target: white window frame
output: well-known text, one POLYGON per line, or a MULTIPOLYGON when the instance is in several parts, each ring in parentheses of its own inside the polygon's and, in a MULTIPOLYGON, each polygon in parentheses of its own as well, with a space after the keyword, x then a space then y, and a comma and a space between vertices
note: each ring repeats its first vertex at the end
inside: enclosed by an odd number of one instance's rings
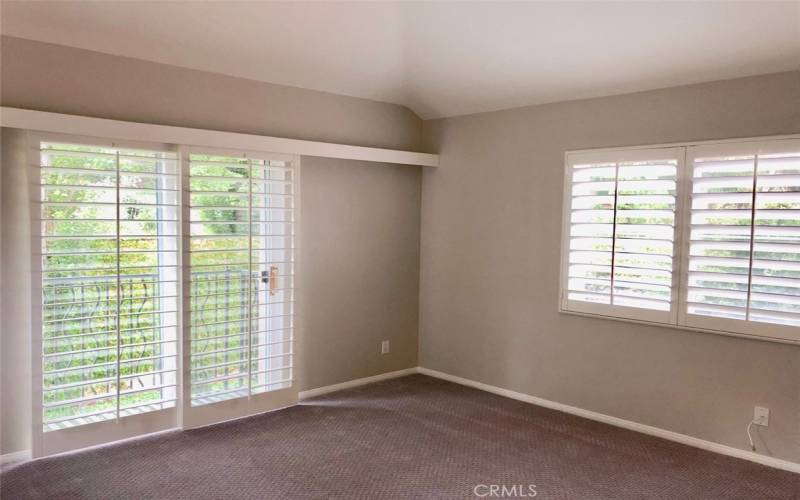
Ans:
POLYGON ((690 219, 690 209, 693 154, 707 154, 719 151, 729 155, 732 149, 750 153, 763 154, 780 150, 785 140, 800 140, 800 134, 787 135, 708 141, 701 141, 609 148, 566 151, 564 155, 564 181, 562 207, 562 228, 558 307, 560 313, 666 327, 684 330, 750 338, 785 343, 800 344, 800 328, 785 325, 691 315, 686 313, 687 290, 685 284, 688 266, 690 219), (568 300, 568 278, 570 239, 570 221, 572 198, 572 166, 581 163, 643 160, 668 149, 681 148, 678 162, 671 308, 668 319, 659 311, 568 300))

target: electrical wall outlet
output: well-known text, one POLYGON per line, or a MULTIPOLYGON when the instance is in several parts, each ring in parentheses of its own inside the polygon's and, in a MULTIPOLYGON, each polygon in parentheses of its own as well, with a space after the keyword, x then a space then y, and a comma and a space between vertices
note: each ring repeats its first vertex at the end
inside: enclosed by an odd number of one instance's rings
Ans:
POLYGON ((389 354, 390 350, 390 342, 389 340, 385 340, 381 342, 381 353, 382 355, 389 354))
POLYGON ((754 411, 753 423, 756 425, 765 426, 765 427, 769 425, 769 409, 765 407, 755 406, 754 411))

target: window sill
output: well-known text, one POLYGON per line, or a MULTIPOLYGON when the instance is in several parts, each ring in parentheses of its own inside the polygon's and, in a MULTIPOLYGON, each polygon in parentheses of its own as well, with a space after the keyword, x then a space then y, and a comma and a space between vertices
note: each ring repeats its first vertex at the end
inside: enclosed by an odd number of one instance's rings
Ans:
POLYGON ((763 341, 785 344, 796 346, 800 346, 800 340, 788 338, 751 334, 731 332, 719 330, 699 328, 646 321, 588 313, 571 311, 559 308, 560 314, 590 318, 653 326, 669 329, 686 331, 698 333, 707 333, 730 337, 734 337, 752 340, 763 341))

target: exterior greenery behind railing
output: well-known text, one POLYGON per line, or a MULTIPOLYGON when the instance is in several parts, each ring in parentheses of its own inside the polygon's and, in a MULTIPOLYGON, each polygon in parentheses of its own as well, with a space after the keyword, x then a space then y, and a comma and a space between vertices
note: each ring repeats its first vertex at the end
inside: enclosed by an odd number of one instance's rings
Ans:
MULTIPOLYGON (((164 332, 170 330, 161 322, 158 274, 124 276, 120 281, 118 294, 116 279, 90 278, 63 278, 45 288, 44 331, 44 404, 83 398, 108 397, 45 410, 45 421, 73 415, 95 412, 116 407, 117 363, 119 345, 120 377, 139 376, 120 380, 120 391, 143 389, 153 385, 160 385, 152 373, 162 370, 162 359, 134 360, 164 355, 164 344, 151 344, 164 340, 164 332), (48 388, 71 384, 89 384, 65 388, 49 393, 48 388), (116 334, 118 302, 120 336, 116 334), (59 352, 84 351, 60 356, 59 352)), ((161 389, 120 396, 120 408, 151 400, 161 399, 161 389)))

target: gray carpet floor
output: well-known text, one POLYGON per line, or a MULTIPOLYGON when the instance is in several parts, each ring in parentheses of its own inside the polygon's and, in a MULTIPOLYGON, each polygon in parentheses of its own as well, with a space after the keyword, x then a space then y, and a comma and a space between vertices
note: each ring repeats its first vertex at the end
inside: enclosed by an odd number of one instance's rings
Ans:
POLYGON ((74 499, 438 499, 489 498, 491 485, 506 486, 506 499, 536 493, 536 499, 745 499, 750 500, 797 499, 800 492, 800 476, 670 442, 527 404, 420 375, 414 375, 323 396, 284 410, 196 430, 166 433, 136 441, 27 463, 10 469, 0 477, 0 493, 3 500, 35 498, 74 499))

